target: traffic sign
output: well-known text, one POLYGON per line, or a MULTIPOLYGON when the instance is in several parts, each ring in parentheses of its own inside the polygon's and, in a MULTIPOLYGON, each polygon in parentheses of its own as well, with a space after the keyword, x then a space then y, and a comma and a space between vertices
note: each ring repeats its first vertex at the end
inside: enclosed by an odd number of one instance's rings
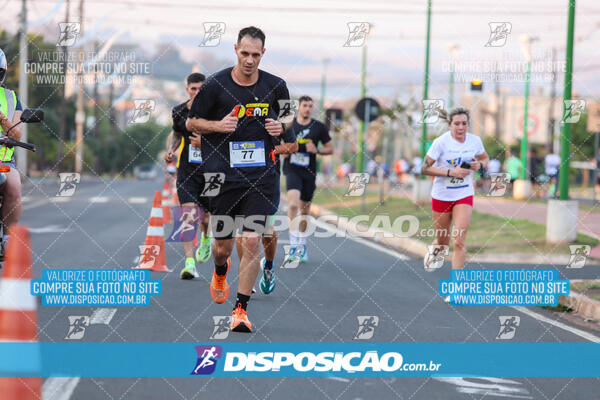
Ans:
POLYGON ((381 110, 380 106, 376 100, 372 98, 362 98, 357 104, 355 108, 355 112, 358 118, 363 121, 372 121, 379 117, 381 110), (365 114, 368 110, 368 118, 365 114))
POLYGON ((343 113, 341 109, 335 108, 326 109, 326 114, 325 112, 326 119, 325 123, 329 131, 335 130, 337 128, 342 124, 343 113))

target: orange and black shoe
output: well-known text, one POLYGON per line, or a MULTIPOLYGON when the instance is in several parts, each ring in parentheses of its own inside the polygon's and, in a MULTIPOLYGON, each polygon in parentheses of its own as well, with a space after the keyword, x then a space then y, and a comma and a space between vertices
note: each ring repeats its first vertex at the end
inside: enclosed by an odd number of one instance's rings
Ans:
POLYGON ((232 321, 230 327, 231 331, 251 333, 252 331, 252 327, 250 322, 247 316, 246 309, 245 311, 239 303, 237 307, 232 311, 232 321))
POLYGON ((231 262, 229 257, 227 260, 227 272, 223 275, 217 275, 215 271, 213 271, 210 287, 211 296, 214 301, 219 304, 224 303, 227 299, 229 291, 229 286, 227 282, 227 273, 229 269, 231 262))

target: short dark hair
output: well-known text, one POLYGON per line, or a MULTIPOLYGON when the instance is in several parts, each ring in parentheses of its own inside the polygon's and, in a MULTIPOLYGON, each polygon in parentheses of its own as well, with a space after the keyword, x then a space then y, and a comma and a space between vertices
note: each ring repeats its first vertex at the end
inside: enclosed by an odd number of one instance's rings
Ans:
POLYGON ((195 73, 190 74, 187 78, 187 85, 191 84, 192 83, 204 82, 206 79, 204 74, 198 73, 195 72, 195 73))
POLYGON ((304 95, 299 98, 299 103, 297 104, 301 104, 304 101, 313 101, 313 100, 310 96, 306 95, 304 95))
POLYGON ((256 27, 252 26, 241 29, 238 34, 237 44, 239 45, 241 41, 244 36, 249 36, 252 38, 261 40, 262 45, 264 48, 265 40, 265 36, 264 32, 260 29, 256 27))

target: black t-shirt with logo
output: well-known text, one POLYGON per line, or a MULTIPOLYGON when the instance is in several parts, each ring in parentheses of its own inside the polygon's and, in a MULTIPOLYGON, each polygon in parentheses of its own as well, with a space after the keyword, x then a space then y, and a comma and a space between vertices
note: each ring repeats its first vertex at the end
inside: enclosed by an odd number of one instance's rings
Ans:
POLYGON ((191 132, 187 130, 185 126, 189 111, 187 107, 187 101, 176 106, 172 110, 172 120, 173 122, 172 129, 180 134, 183 139, 183 146, 178 147, 178 156, 177 167, 181 170, 187 172, 203 172, 203 166, 200 153, 200 149, 190 148, 191 144, 190 140, 191 132), (190 155, 193 157, 190 163, 190 155))
POLYGON ((264 126, 266 118, 277 119, 279 111, 279 100, 289 100, 290 96, 284 80, 259 69, 259 80, 252 86, 241 86, 234 82, 231 76, 232 67, 220 71, 209 77, 201 87, 195 98, 189 113, 189 118, 201 118, 214 121, 222 119, 235 108, 238 119, 237 127, 233 133, 215 133, 203 134, 201 149, 205 172, 225 172, 227 181, 254 183, 258 181, 265 182, 272 180, 277 172, 275 160, 271 156, 271 152, 281 139, 268 134, 264 126))
MULTIPOLYGON (((296 118, 289 129, 295 137, 299 144, 312 142, 316 146, 328 143, 331 139, 325 125, 319 121, 313 119, 306 125, 300 125, 296 118)), ((316 154, 307 152, 303 153, 299 152, 287 157, 284 162, 284 173, 288 174, 292 172, 316 177, 316 154)))

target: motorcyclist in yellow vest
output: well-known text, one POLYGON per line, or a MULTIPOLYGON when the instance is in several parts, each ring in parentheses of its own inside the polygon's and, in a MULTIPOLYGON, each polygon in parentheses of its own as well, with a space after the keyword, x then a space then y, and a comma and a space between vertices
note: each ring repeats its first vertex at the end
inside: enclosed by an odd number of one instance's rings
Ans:
MULTIPOLYGON (((6 146, 0 146, 0 164, 11 165, 11 170, 7 173, 7 180, 2 191, 3 193, 3 201, 1 214, 4 226, 10 228, 11 225, 18 222, 21 214, 21 182, 19 174, 14 162, 14 149, 7 148, 6 146)), ((23 108, 15 92, 9 89, 3 87, 4 82, 7 72, 7 61, 4 53, 0 48, 0 136, 6 136, 6 132, 19 121, 23 108)), ((22 132, 22 125, 18 125, 9 132, 9 136, 20 141, 22 132)), ((5 228, 4 244, 9 239, 6 233, 10 231, 5 228)))

